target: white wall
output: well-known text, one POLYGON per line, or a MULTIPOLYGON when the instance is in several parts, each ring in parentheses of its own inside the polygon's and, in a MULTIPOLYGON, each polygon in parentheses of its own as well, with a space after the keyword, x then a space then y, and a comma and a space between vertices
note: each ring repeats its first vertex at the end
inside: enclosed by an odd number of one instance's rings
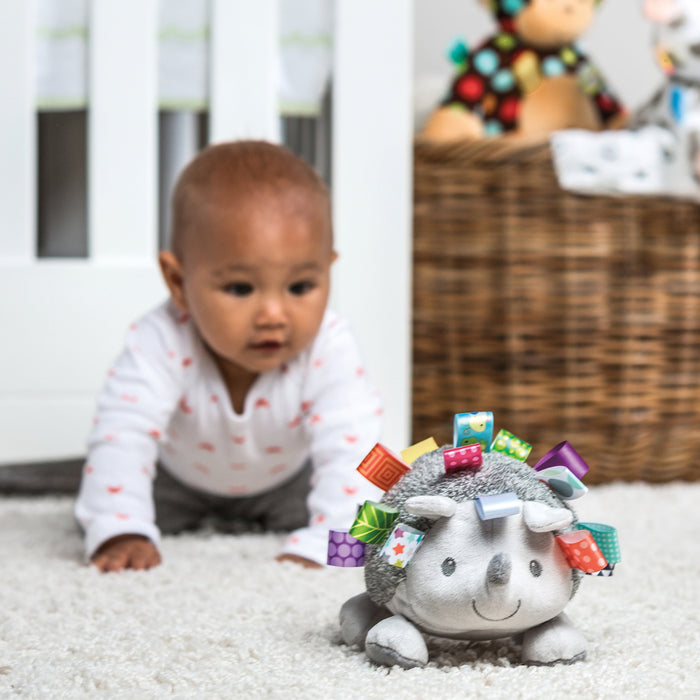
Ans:
MULTIPOLYGON (((642 14, 642 0, 603 0, 593 25, 579 43, 599 67, 613 89, 629 109, 637 108, 650 95, 660 82, 662 75, 654 60, 650 33, 652 27, 642 14)), ((447 89, 454 68, 446 58, 447 47, 460 35, 471 48, 493 31, 496 25, 490 13, 476 0, 415 0, 415 102, 418 126, 447 89)))

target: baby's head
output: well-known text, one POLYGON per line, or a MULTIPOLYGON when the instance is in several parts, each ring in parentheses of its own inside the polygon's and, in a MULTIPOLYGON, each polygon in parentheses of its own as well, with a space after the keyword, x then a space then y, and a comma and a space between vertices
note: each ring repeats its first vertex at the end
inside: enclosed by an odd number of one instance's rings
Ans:
POLYGON ((244 377, 275 369, 310 345, 319 329, 328 300, 331 262, 335 259, 329 197, 326 186, 310 165, 283 147, 260 141, 242 141, 213 145, 203 151, 182 171, 173 196, 173 224, 170 250, 160 252, 159 261, 174 304, 189 315, 226 377, 244 377))

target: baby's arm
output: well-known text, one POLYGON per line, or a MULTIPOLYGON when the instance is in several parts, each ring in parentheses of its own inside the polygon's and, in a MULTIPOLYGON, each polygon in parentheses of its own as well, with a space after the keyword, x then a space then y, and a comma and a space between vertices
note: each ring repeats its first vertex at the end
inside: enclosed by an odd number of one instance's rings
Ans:
POLYGON ((311 458, 313 467, 312 486, 307 502, 310 518, 309 526, 293 532, 283 546, 283 555, 293 555, 322 564, 326 563, 329 529, 347 529, 354 520, 358 505, 368 499, 377 500, 383 493, 357 472, 357 467, 365 456, 379 439, 382 422, 382 405, 378 394, 367 378, 357 346, 345 320, 325 325, 312 349, 308 378, 303 389, 303 399, 310 407, 305 425, 311 440, 311 458))
POLYGON ((316 568, 322 568, 321 564, 302 556, 294 554, 281 554, 276 557, 277 562, 291 562, 297 564, 299 564, 305 568, 313 569, 316 568))
POLYGON ((176 345, 170 336, 165 312, 162 308, 134 324, 128 333, 126 347, 113 366, 108 380, 98 399, 98 409, 94 426, 88 441, 88 456, 75 509, 76 516, 84 530, 86 555, 101 571, 115 571, 125 568, 144 569, 157 565, 161 559, 157 549, 160 534, 155 524, 152 484, 157 456, 157 441, 164 432, 181 390, 175 367, 181 363, 163 361, 176 345))

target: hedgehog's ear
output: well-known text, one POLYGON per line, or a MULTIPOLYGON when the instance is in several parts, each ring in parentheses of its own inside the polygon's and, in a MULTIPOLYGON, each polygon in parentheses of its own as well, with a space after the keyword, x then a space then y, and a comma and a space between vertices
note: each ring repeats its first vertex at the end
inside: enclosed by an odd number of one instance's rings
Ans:
POLYGON ((443 517, 451 517, 455 512, 457 504, 454 500, 445 496, 427 496, 415 496, 408 499, 405 503, 406 510, 411 514, 426 517, 433 520, 443 517))
POLYGON ((523 504, 523 518, 525 523, 530 530, 534 532, 550 532, 567 526, 571 524, 574 518, 572 511, 567 508, 555 508, 540 502, 532 501, 528 501, 523 504))

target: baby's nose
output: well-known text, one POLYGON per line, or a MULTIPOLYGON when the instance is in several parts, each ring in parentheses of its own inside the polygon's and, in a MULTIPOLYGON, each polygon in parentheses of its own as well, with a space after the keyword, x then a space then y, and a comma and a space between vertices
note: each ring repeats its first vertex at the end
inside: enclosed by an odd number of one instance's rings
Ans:
POLYGON ((264 299, 260 307, 257 320, 262 325, 279 325, 284 323, 286 318, 286 313, 282 300, 275 297, 269 297, 264 299))

